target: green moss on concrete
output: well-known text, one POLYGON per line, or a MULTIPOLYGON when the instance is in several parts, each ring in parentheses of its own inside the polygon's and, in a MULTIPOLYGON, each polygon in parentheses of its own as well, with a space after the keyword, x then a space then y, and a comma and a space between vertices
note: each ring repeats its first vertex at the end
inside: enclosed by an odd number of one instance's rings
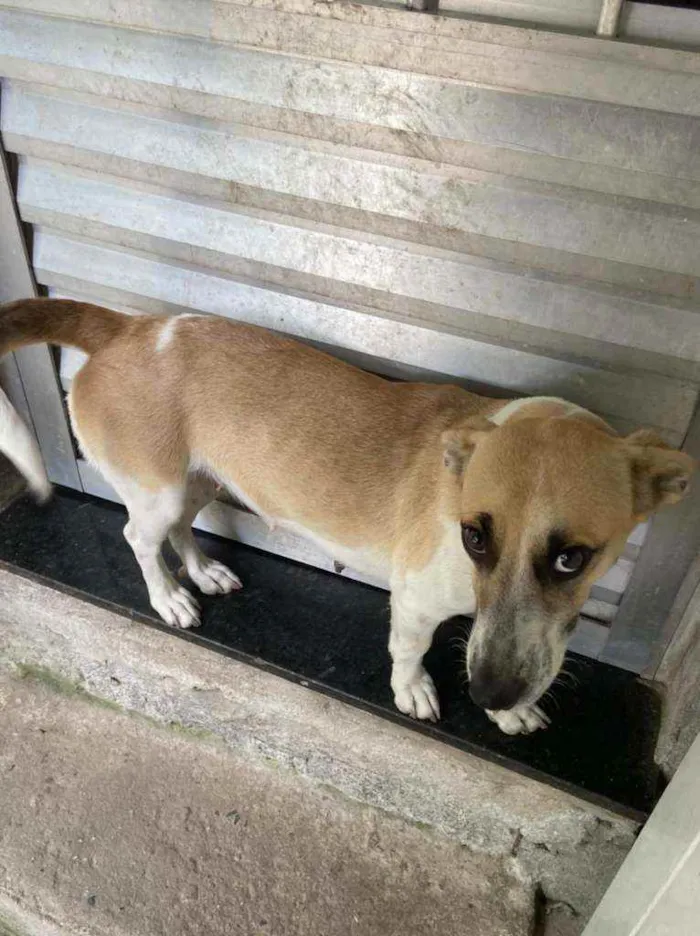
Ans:
POLYGON ((9 920, 2 914, 0 914, 0 936, 27 936, 26 931, 18 929, 14 922, 9 920))
MULTIPOLYGON (((221 743, 221 738, 214 732, 205 728, 187 725, 175 720, 165 721, 142 713, 127 709, 115 701, 88 692, 80 680, 72 680, 46 667, 28 663, 15 663, 15 671, 22 680, 31 680, 44 686, 51 691, 69 698, 76 698, 104 709, 133 717, 161 730, 165 729, 182 737, 204 741, 221 743)), ((0 930, 0 936, 4 935, 0 930)))
POLYGON ((100 707, 113 711, 124 712, 123 707, 113 701, 88 692, 80 681, 73 681, 45 667, 27 663, 17 663, 14 668, 21 679, 34 681, 43 685, 52 691, 67 697, 78 697, 100 707))
POLYGON ((429 835, 440 835, 434 824, 413 818, 393 811, 379 804, 366 802, 327 782, 314 782, 314 786, 332 799, 342 803, 345 807, 361 812, 368 810, 373 810, 382 814, 387 820, 409 826, 429 835))
POLYGON ((25 663, 16 663, 15 668, 18 676, 22 679, 29 679, 41 683, 61 695, 72 696, 77 694, 79 690, 79 683, 72 681, 46 668, 37 665, 25 663))
MULTIPOLYGON (((65 697, 76 698, 93 705, 131 717, 156 728, 161 731, 165 730, 185 739, 225 745, 224 739, 214 731, 201 727, 187 725, 175 720, 168 721, 125 708, 116 702, 87 692, 80 680, 72 680, 46 667, 27 663, 17 663, 15 669, 20 678, 34 681, 65 697)), ((369 806, 330 783, 314 782, 315 786, 334 799, 362 812, 369 806)), ((400 821, 428 834, 435 833, 434 825, 407 817, 402 817, 374 803, 372 807, 393 821, 400 821)), ((260 754, 259 758, 267 769, 285 771, 299 776, 302 772, 290 761, 283 761, 269 754, 260 754)), ((2 929, 2 922, 0 919, 0 936, 6 936, 2 929)), ((7 936, 16 936, 11 931, 7 936)))
POLYGON ((177 734, 199 740, 218 742, 222 741, 220 736, 211 730, 204 728, 186 725, 177 721, 159 722, 153 719, 148 719, 162 728, 164 727, 177 734))

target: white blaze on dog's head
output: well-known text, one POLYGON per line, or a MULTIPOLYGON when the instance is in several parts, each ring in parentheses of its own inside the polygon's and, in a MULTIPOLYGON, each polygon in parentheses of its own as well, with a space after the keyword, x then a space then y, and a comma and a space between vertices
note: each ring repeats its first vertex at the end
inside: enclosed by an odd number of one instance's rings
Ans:
POLYGON ((450 521, 461 524, 463 546, 473 563, 477 613, 466 654, 472 699, 487 710, 501 710, 535 702, 546 691, 561 667, 568 640, 593 583, 616 562, 633 527, 663 505, 677 502, 684 494, 695 464, 689 456, 670 448, 652 431, 643 430, 625 438, 618 437, 598 417, 559 401, 538 400, 513 409, 500 427, 480 417, 448 431, 443 438, 446 467, 457 483, 450 521))

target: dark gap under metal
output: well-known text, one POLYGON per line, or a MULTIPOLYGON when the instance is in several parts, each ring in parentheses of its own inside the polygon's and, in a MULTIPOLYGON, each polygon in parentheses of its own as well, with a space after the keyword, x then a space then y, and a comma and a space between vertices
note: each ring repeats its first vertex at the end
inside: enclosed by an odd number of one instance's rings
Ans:
POLYGON ((653 5, 688 9, 695 10, 700 10, 700 0, 636 0, 636 2, 643 3, 647 5, 653 5))
POLYGON ((557 707, 544 703, 553 725, 530 736, 507 737, 468 699, 460 642, 469 626, 465 619, 454 619, 441 626, 426 661, 440 695, 444 715, 437 726, 415 722, 395 711, 389 684, 390 669, 387 648, 389 620, 388 595, 383 591, 215 536, 197 535, 206 553, 228 564, 245 582, 241 593, 211 598, 199 595, 203 611, 203 625, 195 631, 173 631, 153 616, 137 564, 122 535, 126 512, 118 505, 59 488, 50 504, 39 508, 27 496, 14 501, 0 516, 0 562, 5 567, 126 614, 143 622, 329 695, 461 749, 635 819, 643 819, 654 806, 660 774, 652 759, 661 710, 655 693, 631 673, 572 654, 570 665, 580 683, 577 688, 555 688, 557 707))

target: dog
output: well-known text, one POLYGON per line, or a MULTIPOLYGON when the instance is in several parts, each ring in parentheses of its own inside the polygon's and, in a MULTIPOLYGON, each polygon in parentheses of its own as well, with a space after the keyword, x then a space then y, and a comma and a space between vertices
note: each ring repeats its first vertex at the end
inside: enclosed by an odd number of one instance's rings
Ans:
MULTIPOLYGON (((173 579, 160 554, 168 537, 193 583, 207 595, 242 588, 236 573, 201 553, 190 524, 221 486, 264 520, 309 538, 339 563, 386 582, 391 592, 391 685, 398 710, 417 719, 438 720, 440 712, 435 686, 422 661, 439 623, 458 614, 476 617, 464 656, 472 700, 507 734, 528 733, 549 724, 538 703, 562 666, 567 643, 593 582, 616 562, 633 527, 662 506, 682 499, 695 466, 691 457, 666 445, 654 432, 642 429, 622 438, 598 416, 559 398, 492 399, 452 385, 389 381, 268 330, 213 316, 133 316, 70 300, 32 299, 7 304, 0 312, 0 354, 37 342, 76 347, 90 356, 73 381, 67 403, 73 429, 84 455, 117 491, 129 511, 124 534, 141 568, 152 607, 170 625, 187 629, 199 623, 199 608, 193 596, 173 579)), ((4 396, 0 400, 0 446, 40 499, 48 496, 50 487, 35 440, 4 396)))

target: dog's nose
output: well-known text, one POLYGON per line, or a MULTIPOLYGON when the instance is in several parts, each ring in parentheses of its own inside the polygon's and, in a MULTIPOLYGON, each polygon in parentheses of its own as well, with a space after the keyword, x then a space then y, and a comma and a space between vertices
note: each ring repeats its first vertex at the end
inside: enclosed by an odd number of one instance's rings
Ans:
POLYGON ((525 681, 519 678, 498 679, 488 666, 472 673, 469 690, 471 698, 479 707, 493 711, 506 710, 515 706, 523 694, 526 687, 525 681))

